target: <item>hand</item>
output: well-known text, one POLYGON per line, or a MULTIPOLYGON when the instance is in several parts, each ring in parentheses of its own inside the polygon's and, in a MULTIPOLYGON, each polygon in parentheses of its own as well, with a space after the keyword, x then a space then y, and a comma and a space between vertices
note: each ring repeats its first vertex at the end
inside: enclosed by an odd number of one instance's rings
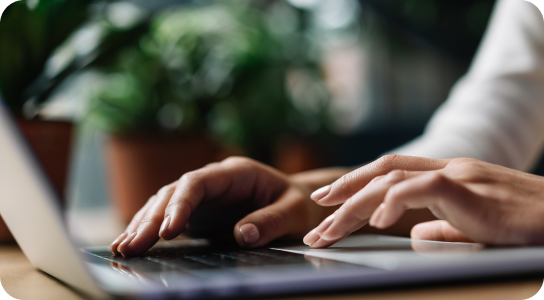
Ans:
POLYGON ((124 233, 113 242, 110 248, 115 255, 120 254, 124 256, 138 255, 143 253, 158 241, 159 237, 171 240, 184 231, 190 234, 209 237, 220 234, 226 229, 231 233, 234 227, 234 236, 238 244, 243 247, 260 247, 279 237, 300 238, 310 229, 318 224, 329 212, 308 199, 313 188, 303 184, 272 168, 249 159, 234 157, 185 174, 177 181, 162 188, 135 216, 124 233))
POLYGON ((368 223, 373 226, 382 229, 391 226, 402 216, 407 209, 428 208, 441 220, 418 224, 412 230, 412 238, 460 242, 478 242, 492 244, 544 244, 544 220, 544 178, 471 159, 449 159, 441 160, 391 155, 387 155, 372 163, 347 174, 331 185, 317 190, 311 197, 321 205, 330 205, 343 204, 338 210, 304 238, 305 242, 315 248, 328 247, 368 223))

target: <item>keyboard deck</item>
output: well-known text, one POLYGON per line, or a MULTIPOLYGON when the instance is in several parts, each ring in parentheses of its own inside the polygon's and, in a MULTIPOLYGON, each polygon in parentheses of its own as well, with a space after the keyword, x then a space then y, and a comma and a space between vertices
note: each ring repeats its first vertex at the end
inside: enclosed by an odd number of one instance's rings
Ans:
POLYGON ((206 278, 214 275, 221 271, 234 274, 241 275, 255 269, 262 270, 266 268, 273 269, 284 267, 309 268, 323 269, 332 266, 337 267, 341 265, 345 268, 352 265, 339 262, 322 259, 306 257, 302 255, 275 250, 265 249, 246 250, 234 247, 188 247, 179 249, 157 249, 147 252, 144 256, 130 257, 115 256, 104 251, 88 251, 94 256, 109 261, 112 267, 128 272, 156 277, 152 274, 169 273, 175 272, 202 278, 206 278))

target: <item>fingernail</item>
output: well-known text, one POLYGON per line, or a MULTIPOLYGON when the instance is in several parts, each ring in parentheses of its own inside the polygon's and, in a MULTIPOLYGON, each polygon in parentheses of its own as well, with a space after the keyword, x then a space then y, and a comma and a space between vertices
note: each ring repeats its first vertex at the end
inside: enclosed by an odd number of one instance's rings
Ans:
POLYGON ((126 238, 127 234, 126 232, 116 238, 112 243, 110 247, 110 249, 114 255, 118 255, 117 249, 119 242, 126 238))
POLYGON ((118 246, 117 251, 123 255, 124 256, 125 256, 121 250, 121 248, 126 247, 131 244, 132 240, 133 241, 137 234, 136 232, 135 232, 130 235, 118 246))
POLYGON ((311 194, 311 199, 315 200, 313 201, 318 201, 328 195, 331 189, 331 185, 327 185, 315 191, 311 194))
POLYGON ((123 233, 116 238, 117 239, 113 241, 112 244, 113 245, 118 243, 122 240, 127 236, 127 235, 126 231, 125 233, 123 233))
POLYGON ((315 248, 323 248, 328 247, 335 243, 336 242, 331 241, 321 238, 320 237, 317 241, 310 245, 310 247, 315 248))
POLYGON ((381 225, 380 223, 385 205, 384 203, 381 203, 377 209, 376 209, 371 218, 369 221, 370 226, 375 227, 377 227, 381 225))
POLYGON ((169 227, 170 223, 170 216, 167 216, 164 220, 160 228, 159 234, 159 238, 160 236, 162 239, 165 230, 169 227))
POLYGON ((309 246, 314 243, 319 239, 319 235, 316 233, 316 229, 314 229, 308 233, 303 239, 304 244, 308 245, 309 246))
POLYGON ((240 227, 240 231, 243 237, 245 242, 248 244, 252 244, 256 243, 259 239, 260 238, 260 234, 258 228, 253 224, 251 222, 240 227))

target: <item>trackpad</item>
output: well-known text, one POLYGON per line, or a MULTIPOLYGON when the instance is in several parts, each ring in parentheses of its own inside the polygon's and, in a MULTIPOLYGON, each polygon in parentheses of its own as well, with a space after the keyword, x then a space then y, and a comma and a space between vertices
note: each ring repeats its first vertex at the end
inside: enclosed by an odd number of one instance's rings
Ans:
POLYGON ((355 235, 346 238, 330 247, 325 249, 313 249, 307 246, 273 248, 271 249, 301 254, 306 256, 322 258, 388 270, 403 268, 418 267, 422 267, 426 265, 436 265, 437 263, 452 264, 464 262, 477 252, 485 248, 483 244, 469 243, 454 243, 414 240, 408 238, 373 235, 355 235))

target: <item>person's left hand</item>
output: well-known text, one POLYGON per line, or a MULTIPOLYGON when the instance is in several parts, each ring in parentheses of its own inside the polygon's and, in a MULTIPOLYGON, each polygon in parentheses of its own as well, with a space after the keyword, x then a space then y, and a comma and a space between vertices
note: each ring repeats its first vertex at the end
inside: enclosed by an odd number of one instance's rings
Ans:
POLYGON ((404 213, 406 209, 421 208, 429 208, 435 216, 442 220, 418 224, 412 229, 411 238, 455 242, 478 242, 490 244, 544 244, 544 177, 537 176, 472 159, 451 159, 441 160, 404 156, 388 155, 379 160, 345 175, 334 183, 315 192, 311 196, 319 204, 325 206, 343 204, 339 209, 305 237, 304 242, 314 248, 321 248, 330 246, 368 223, 372 226, 383 229, 393 225, 404 213))

